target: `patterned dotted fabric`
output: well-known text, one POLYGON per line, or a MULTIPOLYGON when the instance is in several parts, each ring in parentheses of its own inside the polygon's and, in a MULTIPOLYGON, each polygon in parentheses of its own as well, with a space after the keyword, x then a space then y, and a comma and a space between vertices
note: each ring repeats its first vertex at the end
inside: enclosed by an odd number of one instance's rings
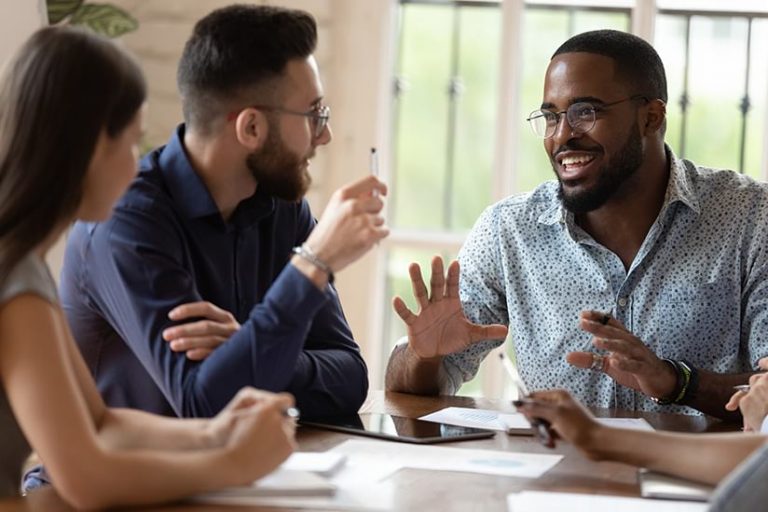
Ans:
MULTIPOLYGON (((460 295, 465 313, 472 322, 509 324, 511 343, 523 378, 530 389, 566 388, 587 405, 638 410, 695 413, 693 409, 680 406, 659 406, 640 393, 619 385, 603 373, 571 367, 565 360, 566 352, 592 349, 591 336, 577 328, 579 312, 586 309, 609 311, 661 358, 687 359, 697 367, 723 373, 737 373, 756 369, 756 361, 768 352, 768 186, 731 171, 701 168, 686 160, 677 160, 668 148, 672 166, 663 207, 628 271, 617 255, 606 249, 576 225, 573 214, 563 209, 557 197, 557 182, 551 181, 526 194, 509 197, 486 209, 474 227, 459 255, 461 267, 460 295)), ((484 341, 444 359, 444 367, 453 384, 445 392, 456 392, 462 383, 473 378, 482 359, 502 341, 484 341)))

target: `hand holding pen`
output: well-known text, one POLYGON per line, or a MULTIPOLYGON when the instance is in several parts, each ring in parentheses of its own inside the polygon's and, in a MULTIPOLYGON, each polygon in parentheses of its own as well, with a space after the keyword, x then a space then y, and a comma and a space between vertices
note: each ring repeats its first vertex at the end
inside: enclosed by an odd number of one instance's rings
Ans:
MULTIPOLYGON (((743 417, 745 431, 760 431, 762 427, 764 418, 768 415, 768 373, 762 372, 751 376, 749 380, 749 384, 738 385, 734 386, 735 392, 725 407, 728 410, 733 411, 740 410, 743 417)), ((762 358, 758 364, 760 369, 764 370, 768 369, 768 358, 762 358)))
POLYGON ((554 446, 554 439, 560 438, 572 444, 584 452, 590 459, 599 460, 603 456, 605 436, 606 431, 612 428, 599 423, 589 411, 566 391, 562 390, 534 391, 528 399, 515 404, 520 412, 528 418, 547 422, 553 441, 551 446, 554 446))
MULTIPOLYGON (((512 403, 517 407, 527 402, 530 402, 530 394, 526 386, 516 369, 511 363, 502 351, 499 355, 503 366, 518 390, 518 399, 512 403)), ((554 440, 550 428, 550 424, 545 420, 538 418, 533 418, 529 417, 529 421, 533 429, 541 444, 550 448, 554 447, 554 440)))

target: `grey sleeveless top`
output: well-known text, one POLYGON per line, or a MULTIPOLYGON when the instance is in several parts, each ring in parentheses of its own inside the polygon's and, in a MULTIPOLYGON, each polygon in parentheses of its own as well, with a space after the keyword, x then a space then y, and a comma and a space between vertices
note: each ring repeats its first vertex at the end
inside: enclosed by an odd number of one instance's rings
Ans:
MULTIPOLYGON (((24 435, 21 431, 11 409, 4 389, 0 386, 0 497, 17 496, 20 491, 21 473, 23 464, 30 453, 30 447, 24 435)), ((35 254, 28 254, 14 269, 0 286, 0 304, 4 304, 20 294, 27 293, 33 293, 54 304, 58 304, 56 286, 44 261, 35 254)))

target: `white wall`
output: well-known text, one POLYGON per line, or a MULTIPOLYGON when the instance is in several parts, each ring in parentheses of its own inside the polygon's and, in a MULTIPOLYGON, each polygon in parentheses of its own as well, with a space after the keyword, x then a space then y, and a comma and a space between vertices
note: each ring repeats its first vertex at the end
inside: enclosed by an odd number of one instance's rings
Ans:
POLYGON ((45 0, 3 0, 0 15, 0 65, 5 65, 13 54, 32 32, 47 22, 47 17, 45 13, 45 0))
MULTIPOLYGON (((35 30, 47 24, 47 13, 44 0, 2 0, 2 10, 0 14, 0 67, 4 67, 16 51, 35 30)), ((60 271, 64 245, 63 239, 53 247, 48 256, 48 260, 53 274, 57 279, 60 271)))

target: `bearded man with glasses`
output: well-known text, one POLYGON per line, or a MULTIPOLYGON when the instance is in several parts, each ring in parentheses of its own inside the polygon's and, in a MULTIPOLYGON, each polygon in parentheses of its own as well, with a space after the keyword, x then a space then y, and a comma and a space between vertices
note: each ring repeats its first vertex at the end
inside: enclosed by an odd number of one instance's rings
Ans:
POLYGON ((62 301, 77 342, 108 404, 188 417, 214 416, 244 386, 292 393, 303 417, 355 414, 367 395, 367 370, 332 283, 334 274, 359 258, 388 233, 381 212, 386 186, 371 176, 336 191, 319 221, 315 220, 304 197, 311 182, 310 163, 317 150, 331 141, 330 116, 314 55, 317 36, 315 20, 306 12, 266 6, 235 5, 215 10, 197 23, 184 49, 177 73, 185 122, 176 129, 168 143, 145 156, 139 174, 109 221, 95 225, 77 223, 69 237, 61 285, 62 301))
POLYGON ((757 361, 768 353, 768 188, 732 171, 707 169, 677 158, 665 143, 667 89, 664 68, 656 51, 644 40, 622 32, 603 30, 580 34, 565 42, 553 55, 545 77, 543 104, 526 118, 535 134, 542 138, 556 178, 529 193, 505 199, 487 209, 475 225, 456 261, 449 266, 445 276, 441 259, 433 259, 430 292, 416 264, 409 270, 420 311, 412 313, 400 298, 394 300, 395 309, 407 325, 408 337, 396 346, 390 358, 386 382, 389 390, 426 394, 455 393, 463 383, 473 378, 482 360, 509 335, 521 375, 530 389, 564 388, 590 406, 696 414, 696 410, 725 419, 739 415, 724 408, 736 384, 744 384, 757 369, 757 361))

